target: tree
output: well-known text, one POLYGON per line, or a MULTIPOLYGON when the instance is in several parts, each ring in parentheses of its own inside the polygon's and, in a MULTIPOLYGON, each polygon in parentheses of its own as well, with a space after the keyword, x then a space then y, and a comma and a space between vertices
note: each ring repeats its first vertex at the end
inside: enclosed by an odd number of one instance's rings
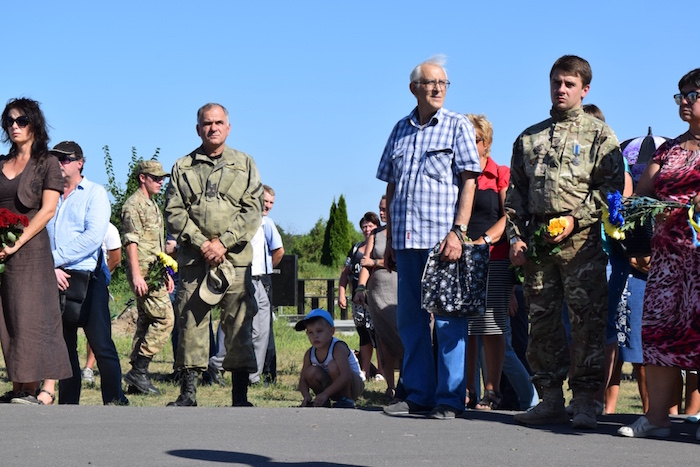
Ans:
POLYGON ((350 228, 350 224, 347 217, 347 206, 343 195, 341 195, 336 206, 335 198, 331 207, 328 221, 325 232, 321 258, 321 264, 328 266, 335 267, 340 266, 343 262, 347 253, 352 245, 352 237, 350 228))

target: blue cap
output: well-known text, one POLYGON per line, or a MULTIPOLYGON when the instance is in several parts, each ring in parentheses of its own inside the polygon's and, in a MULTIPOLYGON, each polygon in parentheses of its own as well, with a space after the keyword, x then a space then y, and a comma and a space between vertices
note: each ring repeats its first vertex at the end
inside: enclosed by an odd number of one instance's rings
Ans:
POLYGON ((326 320, 330 325, 330 326, 334 327, 334 322, 332 317, 329 312, 323 309, 313 309, 306 315, 304 319, 296 323, 295 330, 300 331, 304 330, 306 327, 306 322, 311 319, 320 317, 326 320))

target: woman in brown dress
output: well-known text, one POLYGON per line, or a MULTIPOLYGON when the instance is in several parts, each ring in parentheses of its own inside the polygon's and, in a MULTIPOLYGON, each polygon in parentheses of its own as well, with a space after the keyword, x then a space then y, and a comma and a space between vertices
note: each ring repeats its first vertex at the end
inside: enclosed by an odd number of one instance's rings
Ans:
POLYGON ((8 155, 0 157, 0 207, 28 217, 29 223, 15 243, 0 249, 0 259, 5 265, 5 270, 0 277, 0 338, 8 376, 12 383, 12 389, 0 397, 0 403, 53 404, 55 380, 71 377, 71 368, 63 335, 58 291, 49 239, 45 226, 54 215, 59 197, 63 190, 63 183, 58 160, 48 153, 48 136, 45 119, 38 103, 30 99, 20 98, 9 101, 2 114, 3 143, 12 143, 8 155))

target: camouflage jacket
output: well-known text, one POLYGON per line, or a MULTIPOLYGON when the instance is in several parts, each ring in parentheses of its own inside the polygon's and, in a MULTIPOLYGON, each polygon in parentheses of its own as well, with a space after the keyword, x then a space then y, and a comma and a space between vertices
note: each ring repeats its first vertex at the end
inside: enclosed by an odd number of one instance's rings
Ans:
POLYGON ((596 223, 600 220, 600 205, 605 202, 607 193, 616 190, 622 191, 624 180, 624 166, 618 141, 614 133, 604 122, 587 114, 579 107, 565 112, 551 111, 552 117, 525 130, 514 143, 511 165, 511 176, 505 204, 508 237, 520 236, 524 241, 545 219, 559 216, 570 215, 576 219, 579 231, 596 223))
POLYGON ((256 165, 250 156, 226 146, 220 158, 213 159, 204 154, 201 147, 176 161, 172 169, 171 180, 166 192, 165 212, 168 230, 182 246, 177 260, 180 265, 188 265, 201 258, 200 247, 208 240, 218 238, 228 251, 227 258, 235 266, 246 266, 251 264, 253 254, 250 240, 257 231, 261 222, 263 202, 263 188, 256 165))
MULTIPOLYGON (((125 247, 132 242, 137 244, 139 266, 144 277, 150 264, 157 259, 157 253, 164 251, 164 224, 162 214, 155 201, 151 199, 138 188, 132 196, 127 199, 122 208, 121 216, 122 242, 125 247)), ((126 268, 128 276, 130 270, 126 268)))

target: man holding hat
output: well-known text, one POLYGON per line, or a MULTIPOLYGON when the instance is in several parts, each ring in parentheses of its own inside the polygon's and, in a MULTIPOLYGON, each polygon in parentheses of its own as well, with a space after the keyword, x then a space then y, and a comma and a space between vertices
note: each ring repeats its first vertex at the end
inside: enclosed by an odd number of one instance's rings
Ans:
POLYGON ((221 311, 221 322, 225 337, 226 355, 223 362, 223 368, 232 372, 233 390, 233 406, 250 406, 247 397, 248 375, 258 370, 252 343, 252 320, 257 310, 251 276, 252 249, 250 241, 260 226, 263 203, 263 186, 255 163, 250 156, 226 146, 226 139, 230 131, 228 112, 221 104, 207 103, 198 110, 196 131, 203 142, 201 146, 175 162, 166 195, 165 211, 168 230, 177 240, 181 247, 178 255, 179 283, 175 307, 179 332, 176 367, 183 372, 179 398, 167 405, 176 406, 196 406, 196 386, 199 373, 207 369, 209 356, 209 312, 217 304, 221 311))
POLYGON ((77 350, 77 328, 83 327, 87 340, 95 354, 101 378, 102 403, 124 405, 129 403, 122 390, 122 378, 120 362, 111 334, 111 323, 108 304, 109 294, 103 267, 102 243, 108 227, 111 208, 107 193, 103 187, 90 181, 81 174, 85 161, 81 147, 73 141, 63 141, 49 151, 58 158, 64 181, 64 191, 58 202, 56 213, 46 226, 50 239, 58 288, 64 293, 70 286, 73 291, 70 280, 82 276, 89 276, 86 294, 76 321, 70 320, 64 314, 63 331, 73 372, 72 377, 59 381, 59 404, 79 404, 81 388, 81 373, 77 350))
POLYGON ((122 235, 127 261, 127 279, 137 299, 138 318, 137 326, 132 345, 131 361, 132 369, 124 376, 124 380, 130 388, 130 392, 145 394, 160 394, 159 390, 153 386, 147 371, 153 356, 161 350, 167 341, 174 325, 174 313, 168 294, 174 290, 173 278, 168 275, 157 285, 147 284, 149 269, 154 262, 160 261, 157 255, 165 250, 163 216, 153 196, 160 192, 165 178, 170 175, 162 169, 161 163, 155 160, 148 160, 139 162, 138 171, 139 187, 123 205, 121 215, 122 235))

